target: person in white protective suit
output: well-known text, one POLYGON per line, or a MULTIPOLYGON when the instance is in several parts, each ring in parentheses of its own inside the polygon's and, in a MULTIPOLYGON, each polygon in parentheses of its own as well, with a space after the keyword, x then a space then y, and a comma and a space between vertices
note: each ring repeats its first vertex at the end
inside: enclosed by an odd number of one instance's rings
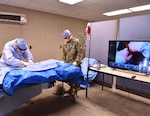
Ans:
POLYGON ((2 51, 2 55, 0 59, 0 68, 8 67, 17 68, 22 68, 28 66, 29 64, 33 64, 34 60, 32 54, 29 49, 27 45, 27 43, 25 39, 21 38, 17 38, 15 39, 10 41, 5 44, 3 49, 2 51))

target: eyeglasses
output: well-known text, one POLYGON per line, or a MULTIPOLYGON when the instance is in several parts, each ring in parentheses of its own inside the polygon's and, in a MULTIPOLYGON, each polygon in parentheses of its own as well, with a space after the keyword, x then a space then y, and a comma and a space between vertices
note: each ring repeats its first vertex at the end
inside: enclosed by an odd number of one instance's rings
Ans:
POLYGON ((25 51, 27 49, 23 49, 19 48, 19 45, 18 47, 20 51, 25 51))
POLYGON ((16 49, 20 52, 23 52, 27 49, 22 49, 18 47, 20 46, 16 45, 16 49))

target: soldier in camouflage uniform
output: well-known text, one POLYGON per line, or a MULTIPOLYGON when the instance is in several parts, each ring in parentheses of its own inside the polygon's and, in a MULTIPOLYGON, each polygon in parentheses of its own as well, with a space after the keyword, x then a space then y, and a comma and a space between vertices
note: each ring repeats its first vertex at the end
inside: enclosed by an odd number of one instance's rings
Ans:
POLYGON ((65 30, 63 34, 64 41, 63 50, 63 58, 64 62, 68 63, 72 63, 77 66, 80 67, 81 62, 83 55, 83 48, 81 43, 77 38, 73 38, 71 35, 70 31, 69 30, 65 30))
MULTIPOLYGON (((76 66, 80 67, 81 61, 83 57, 83 48, 81 42, 80 43, 79 39, 75 38, 72 37, 74 36, 72 36, 70 31, 68 30, 64 30, 63 35, 62 33, 63 40, 64 38, 63 53, 63 59, 65 63, 71 63, 75 65, 76 66)), ((71 83, 67 83, 70 85, 70 89, 67 91, 70 95, 71 94, 75 91, 76 91, 75 93, 76 95, 77 90, 75 90, 79 88, 79 85, 71 83)))

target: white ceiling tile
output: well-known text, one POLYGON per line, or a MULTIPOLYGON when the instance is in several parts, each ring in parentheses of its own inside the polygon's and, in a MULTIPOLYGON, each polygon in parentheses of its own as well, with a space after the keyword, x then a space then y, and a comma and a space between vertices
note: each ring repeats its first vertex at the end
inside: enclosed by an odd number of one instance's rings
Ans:
POLYGON ((116 10, 133 7, 137 5, 141 5, 150 4, 150 0, 85 0, 81 2, 74 5, 70 5, 59 2, 59 0, 0 0, 0 4, 10 5, 12 6, 21 7, 25 8, 30 9, 47 12, 55 14, 58 14, 71 17, 82 19, 90 21, 95 21, 107 19, 112 19, 127 16, 131 16, 137 14, 150 14, 150 9, 149 11, 145 11, 138 13, 133 13, 111 17, 107 17, 103 15, 102 14, 102 13, 111 11, 116 10))

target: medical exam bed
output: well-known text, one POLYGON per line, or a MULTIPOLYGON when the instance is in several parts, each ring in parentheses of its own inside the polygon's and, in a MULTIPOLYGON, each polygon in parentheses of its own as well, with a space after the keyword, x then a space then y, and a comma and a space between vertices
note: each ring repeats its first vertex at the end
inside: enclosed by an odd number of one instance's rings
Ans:
POLYGON ((84 76, 80 68, 77 67, 72 64, 68 63, 64 63, 60 61, 52 59, 47 60, 36 63, 24 68, 19 68, 1 69, 0 74, 0 82, 1 86, 0 93, 0 116, 2 116, 18 107, 19 106, 30 99, 31 98, 41 93, 42 89, 41 84, 46 83, 54 83, 57 79, 57 81, 70 82, 78 84, 87 85, 87 81, 82 77, 84 76))
POLYGON ((37 85, 32 85, 16 90, 15 94, 11 96, 6 94, 3 90, 4 89, 0 89, 0 116, 4 116, 8 113, 19 107, 19 106, 23 104, 33 97, 41 93, 42 91, 41 85, 39 84, 35 84, 37 85))

